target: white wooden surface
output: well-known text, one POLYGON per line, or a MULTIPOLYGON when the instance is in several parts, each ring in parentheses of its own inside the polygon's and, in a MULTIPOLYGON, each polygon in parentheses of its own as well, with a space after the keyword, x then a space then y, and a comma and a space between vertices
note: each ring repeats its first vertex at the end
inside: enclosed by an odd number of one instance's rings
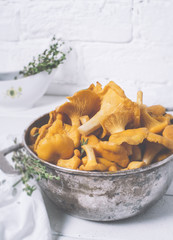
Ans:
MULTIPOLYGON (((151 208, 141 215, 130 219, 115 222, 105 223, 93 222, 75 218, 66 214, 60 210, 58 210, 54 204, 44 195, 45 204, 47 209, 50 220, 52 231, 53 240, 72 240, 76 239, 85 240, 114 240, 112 239, 121 240, 136 240, 151 240, 155 239, 160 240, 173 240, 173 183, 161 200, 151 208)), ((0 109, 0 135, 22 135, 23 131, 29 123, 41 115, 54 109, 58 105, 64 102, 66 98, 62 97, 44 96, 33 109, 30 109, 22 112, 10 111, 4 109, 0 109)))

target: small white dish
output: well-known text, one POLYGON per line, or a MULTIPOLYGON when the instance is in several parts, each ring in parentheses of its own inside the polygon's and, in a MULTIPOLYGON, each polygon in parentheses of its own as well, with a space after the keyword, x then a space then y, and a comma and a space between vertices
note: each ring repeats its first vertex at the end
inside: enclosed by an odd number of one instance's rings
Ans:
POLYGON ((14 78, 17 74, 17 72, 5 73, 0 73, 0 107, 3 108, 15 110, 21 110, 25 109, 30 108, 44 95, 52 80, 53 75, 48 73, 44 71, 44 72, 39 73, 34 75, 22 78, 18 78, 17 80, 14 80, 14 78))

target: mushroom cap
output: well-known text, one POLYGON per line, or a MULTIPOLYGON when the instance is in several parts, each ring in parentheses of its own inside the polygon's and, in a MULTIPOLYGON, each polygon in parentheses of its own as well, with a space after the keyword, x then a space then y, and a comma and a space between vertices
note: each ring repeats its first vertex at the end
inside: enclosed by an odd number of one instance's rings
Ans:
POLYGON ((103 117, 101 117, 100 122, 104 132, 107 133, 104 135, 111 135, 118 132, 124 131, 126 126, 129 125, 127 126, 131 128, 135 128, 139 127, 140 123, 140 109, 136 103, 134 103, 128 99, 124 99, 122 103, 115 108, 114 112, 109 115, 103 115, 103 117))
POLYGON ((94 146, 99 143, 100 140, 94 135, 92 134, 88 136, 81 136, 81 142, 83 140, 85 143, 87 140, 87 144, 92 145, 90 146, 94 146))
POLYGON ((164 107, 161 105, 153 105, 149 107, 147 107, 147 112, 152 116, 159 116, 164 115, 166 111, 165 107, 164 107))
POLYGON ((143 106, 141 108, 141 125, 142 127, 146 127, 149 131, 154 133, 158 133, 162 132, 165 127, 169 124, 170 119, 167 117, 162 116, 160 117, 155 118, 149 115, 149 113, 147 111, 147 107, 143 106))
POLYGON ((173 140, 170 139, 166 137, 153 133, 149 132, 147 136, 147 140, 150 142, 158 143, 161 144, 167 148, 171 150, 173 150, 173 140))
POLYGON ((126 126, 128 123, 133 125, 134 127, 138 127, 140 122, 140 111, 139 106, 135 103, 134 103, 129 99, 125 96, 124 92, 119 86, 112 82, 111 82, 106 85, 102 91, 98 94, 101 100, 101 104, 100 109, 91 119, 78 128, 80 133, 84 135, 88 135, 99 128, 101 126, 103 127, 104 131, 103 136, 106 132, 110 133, 124 130, 126 126), (119 124, 119 128, 115 127, 119 124), (115 121, 116 121, 115 124, 111 123, 115 121), (128 117, 125 116, 128 114, 128 117))
POLYGON ((116 82, 110 81, 104 88, 103 90, 99 92, 99 96, 102 98, 105 96, 106 92, 110 90, 111 88, 115 93, 115 94, 123 98, 126 98, 126 96, 122 88, 115 83, 116 82))
POLYGON ((128 170, 140 168, 145 166, 147 165, 143 162, 141 161, 132 161, 132 163, 131 161, 127 167, 128 170))
POLYGON ((57 113, 64 113, 70 118, 72 125, 80 126, 80 122, 79 118, 84 115, 89 115, 87 116, 92 117, 100 108, 100 99, 98 95, 93 91, 86 89, 88 90, 82 90, 78 92, 75 93, 72 97, 68 97, 68 100, 71 102, 67 102, 63 104, 59 107, 56 110, 57 113))
POLYGON ((62 158, 64 159, 72 157, 74 149, 74 144, 72 140, 66 135, 55 134, 55 135, 43 138, 44 139, 41 139, 37 146, 36 150, 35 150, 39 158, 40 158, 46 161, 55 163, 56 160, 57 162, 57 159, 62 158))
MULTIPOLYGON (((48 123, 42 126, 38 129, 38 133, 39 133, 35 141, 34 146, 34 150, 36 149, 39 142, 39 141, 45 137, 48 131, 49 126, 50 127, 57 117, 56 111, 51 111, 49 114, 49 119, 48 123)), ((30 132, 30 136, 32 133, 33 132, 30 132)))
POLYGON ((72 126, 67 124, 63 124, 63 122, 61 120, 57 119, 57 121, 56 119, 48 129, 46 134, 45 137, 49 137, 54 135, 57 134, 62 134, 66 135, 72 139, 74 143, 74 147, 76 148, 79 147, 80 143, 80 134, 76 125, 72 126))
POLYGON ((111 172, 117 172, 118 170, 117 166, 112 165, 112 166, 109 167, 108 171, 111 172))
POLYGON ((131 145, 137 145, 143 142, 143 140, 147 137, 148 133, 148 132, 147 128, 138 128, 136 129, 128 129, 124 131, 117 133, 114 134, 110 136, 109 141, 112 142, 116 143, 117 145, 121 145, 123 143, 127 143, 131 145))
POLYGON ((97 145, 93 146, 94 151, 97 157, 101 157, 118 164, 118 165, 122 167, 126 167, 128 165, 129 161, 128 153, 123 145, 119 146, 113 143, 108 142, 104 141, 106 142, 99 142, 97 145))
POLYGON ((93 84, 92 83, 88 89, 95 92, 97 94, 101 92, 102 90, 102 85, 98 82, 96 82, 96 86, 93 84))
POLYGON ((173 125, 170 125, 166 126, 162 134, 163 136, 167 138, 172 140, 173 142, 173 125))
POLYGON ((72 158, 68 159, 59 159, 57 162, 57 166, 58 166, 71 169, 77 169, 79 166, 81 162, 79 155, 81 153, 75 150, 74 151, 74 156, 72 158))
POLYGON ((116 168, 116 163, 114 162, 112 162, 104 158, 98 157, 96 158, 98 163, 102 163, 104 165, 108 168, 111 166, 115 166, 116 168))

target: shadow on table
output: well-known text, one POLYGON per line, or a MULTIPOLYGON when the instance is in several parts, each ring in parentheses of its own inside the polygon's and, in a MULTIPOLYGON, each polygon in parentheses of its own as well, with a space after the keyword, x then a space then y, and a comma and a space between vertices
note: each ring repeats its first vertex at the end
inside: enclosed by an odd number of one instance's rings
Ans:
POLYGON ((54 202, 50 200, 42 190, 42 195, 44 200, 48 215, 50 222, 51 229, 52 231, 52 235, 57 237, 55 238, 58 240, 58 236, 62 236, 63 235, 62 231, 63 232, 64 225, 68 216, 67 214, 66 214, 53 203, 54 202))

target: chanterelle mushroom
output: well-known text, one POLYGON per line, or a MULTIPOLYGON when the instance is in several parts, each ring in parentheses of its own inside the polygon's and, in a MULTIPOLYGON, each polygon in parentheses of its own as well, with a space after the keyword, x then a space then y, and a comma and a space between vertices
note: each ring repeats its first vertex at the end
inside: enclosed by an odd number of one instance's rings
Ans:
POLYGON ((123 145, 119 146, 114 143, 112 143, 105 141, 106 142, 101 142, 93 148, 95 149, 96 155, 98 155, 110 161, 114 162, 120 166, 122 167, 126 167, 128 165, 129 161, 128 151, 127 151, 123 145))
POLYGON ((46 137, 40 140, 35 151, 37 153, 38 157, 46 161, 54 163, 60 158, 65 159, 72 157, 74 149, 74 144, 71 138, 70 138, 66 135, 65 135, 56 134, 49 137, 46 137))
POLYGON ((142 106, 141 109, 141 125, 142 127, 146 127, 150 132, 156 133, 160 133, 169 123, 170 119, 167 117, 162 116, 160 117, 155 118, 149 115, 148 111, 147 113, 147 108, 144 106, 142 106))
POLYGON ((137 96, 137 102, 140 108, 140 121, 141 127, 145 127, 151 132, 155 133, 159 133, 168 125, 170 121, 170 117, 168 116, 163 116, 163 115, 165 112, 165 107, 164 109, 161 105, 157 105, 149 107, 148 107, 143 104, 143 93, 142 91, 138 91, 137 96))
POLYGON ((98 94, 99 93, 102 91, 102 85, 98 82, 97 81, 96 86, 93 84, 92 83, 88 89, 93 91, 98 94))
POLYGON ((76 125, 72 126, 67 124, 62 124, 64 123, 60 120, 58 119, 56 120, 55 120, 53 124, 49 128, 47 132, 46 137, 52 136, 56 134, 64 134, 71 138, 72 139, 74 143, 74 147, 76 148, 79 147, 80 143, 80 134, 76 125))
POLYGON ((144 155, 142 161, 147 165, 149 165, 153 160, 156 155, 164 148, 163 145, 156 143, 152 142, 148 142, 148 140, 146 143, 144 155))
POLYGON ((173 125, 170 125, 166 126, 166 127, 163 132, 162 135, 167 138, 173 140, 173 125))
POLYGON ((82 165, 80 166, 80 170, 84 170, 89 171, 97 170, 97 166, 98 164, 96 160, 95 154, 93 149, 90 145, 86 144, 88 145, 84 145, 81 147, 85 150, 87 157, 87 161, 86 165, 82 165))
POLYGON ((110 136, 109 141, 112 142, 113 142, 119 145, 125 142, 131 145, 137 145, 143 142, 143 140, 147 137, 148 133, 148 132, 147 128, 139 128, 137 129, 128 129, 124 131, 117 133, 114 134, 110 136))
POLYGON ((132 161, 132 163, 131 161, 127 167, 127 169, 132 170, 130 169, 135 169, 140 168, 146 165, 144 164, 146 163, 139 161, 132 161))
POLYGON ((147 140, 151 142, 153 142, 161 144, 167 148, 171 150, 173 150, 173 140, 167 138, 163 136, 149 132, 147 136, 147 140))
POLYGON ((147 107, 147 112, 152 116, 159 116, 164 115, 166 111, 165 107, 164 107, 160 105, 151 105, 153 106, 147 107))
POLYGON ((79 118, 82 116, 87 115, 90 117, 92 117, 100 108, 100 99, 98 95, 95 92, 88 89, 86 90, 82 90, 76 93, 71 97, 68 97, 68 100, 71 102, 67 102, 62 105, 56 109, 56 112, 59 113, 64 113, 70 118, 71 122, 71 124, 76 126, 80 126, 80 122, 79 118))
POLYGON ((162 150, 166 147, 166 148, 172 150, 173 152, 173 140, 167 138, 163 136, 149 132, 146 139, 147 139, 146 147, 143 158, 143 162, 147 165, 149 165, 153 160, 156 155, 162 150))
POLYGON ((58 166, 71 169, 77 169, 79 166, 81 162, 80 158, 80 154, 79 150, 75 149, 74 152, 74 156, 72 158, 68 159, 59 159, 57 162, 57 166, 58 166))
POLYGON ((80 133, 84 135, 88 135, 97 129, 101 126, 102 126, 104 130, 111 134, 117 132, 124 130, 127 124, 132 124, 134 128, 139 126, 140 118, 140 110, 137 104, 135 103, 134 103, 125 96, 124 92, 119 86, 112 82, 110 82, 110 83, 106 85, 102 91, 98 94, 101 100, 101 106, 99 111, 88 121, 84 124, 78 128, 80 133))
POLYGON ((96 136, 92 135, 90 135, 86 137, 82 137, 86 142, 86 139, 88 139, 88 143, 93 149, 96 156, 96 157, 100 157, 108 160, 118 164, 119 165, 123 167, 125 167, 128 165, 129 161, 128 152, 125 148, 124 146, 120 146, 114 143, 113 143, 106 141, 99 141, 96 136))
MULTIPOLYGON (((55 120, 56 119, 56 115, 55 111, 51 111, 49 114, 49 119, 48 123, 42 126, 38 129, 38 134, 35 140, 34 147, 34 149, 36 149, 38 144, 40 140, 44 138, 48 131, 48 129, 52 124, 55 120)), ((32 131, 33 131, 31 128, 30 135, 31 137, 32 135, 32 131)))

